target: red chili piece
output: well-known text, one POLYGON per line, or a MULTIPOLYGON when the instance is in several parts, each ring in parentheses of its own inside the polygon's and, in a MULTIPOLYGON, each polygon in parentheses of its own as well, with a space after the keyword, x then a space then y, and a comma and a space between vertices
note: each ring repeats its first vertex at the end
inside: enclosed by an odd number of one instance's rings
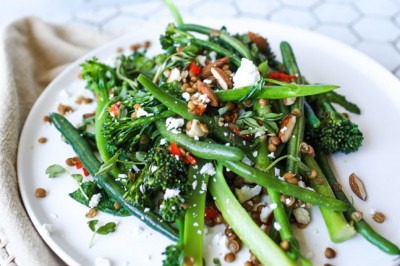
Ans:
POLYGON ((289 75, 284 73, 276 72, 272 72, 268 74, 268 78, 284 82, 289 83, 291 82, 290 79, 297 79, 297 76, 295 75, 289 75))
POLYGON ((240 129, 233 124, 234 123, 229 123, 229 127, 233 133, 237 135, 246 140, 252 140, 254 138, 253 135, 245 134, 241 134, 241 133, 240 129))
POLYGON ((206 208, 205 210, 205 214, 204 216, 205 220, 210 220, 216 218, 218 214, 218 211, 214 209, 210 208, 206 208))
POLYGON ((192 73, 196 75, 200 73, 201 71, 201 70, 193 61, 189 66, 189 71, 192 73))
POLYGON ((182 154, 182 153, 179 147, 174 143, 170 143, 170 150, 171 154, 176 156, 177 155, 178 157, 183 159, 184 163, 194 165, 198 164, 197 163, 196 159, 191 155, 187 152, 186 154, 182 154))
POLYGON ((114 104, 109 108, 109 112, 111 116, 116 117, 119 115, 120 104, 119 102, 114 104))
POLYGON ((83 165, 81 161, 79 160, 78 160, 75 165, 77 169, 82 169, 83 172, 85 177, 89 176, 89 173, 87 169, 83 167, 83 165))

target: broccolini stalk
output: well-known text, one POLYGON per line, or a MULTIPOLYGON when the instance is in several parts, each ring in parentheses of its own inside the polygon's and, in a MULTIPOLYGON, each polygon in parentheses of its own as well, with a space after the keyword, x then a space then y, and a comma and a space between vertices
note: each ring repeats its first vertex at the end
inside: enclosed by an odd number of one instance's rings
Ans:
POLYGON ((238 236, 246 245, 263 265, 278 265, 282 266, 287 265, 297 265, 294 261, 290 259, 280 247, 262 231, 260 227, 256 224, 243 208, 232 192, 227 184, 223 175, 223 165, 219 163, 217 167, 216 179, 209 181, 209 189, 216 202, 218 208, 221 212, 225 220, 231 227, 238 236))
MULTIPOLYGON (((376 232, 364 219, 356 220, 352 219, 352 214, 357 211, 355 207, 351 204, 344 192, 340 189, 333 190, 336 197, 346 203, 350 205, 350 208, 343 213, 348 221, 353 221, 356 229, 358 233, 362 235, 366 240, 377 247, 381 250, 389 254, 398 255, 400 254, 400 249, 396 245, 385 238, 376 232)), ((316 155, 316 159, 319 165, 326 177, 329 183, 333 187, 340 187, 337 179, 327 159, 325 154, 319 149, 315 149, 316 155)))
MULTIPOLYGON (((343 242, 353 237, 356 232, 353 226, 348 223, 345 218, 341 212, 332 211, 322 207, 319 208, 323 217, 331 239, 334 243, 338 243, 343 242)), ((310 156, 304 156, 304 160, 309 168, 317 171, 317 176, 323 179, 325 181, 321 184, 318 184, 312 179, 309 180, 312 187, 319 193, 327 196, 334 197, 335 196, 325 177, 314 158, 310 156)))
MULTIPOLYGON (((183 240, 184 256, 193 262, 193 266, 203 266, 203 240, 204 220, 205 204, 207 191, 203 191, 204 184, 208 184, 208 175, 201 174, 191 166, 189 169, 189 182, 191 182, 193 189, 189 195, 188 203, 190 207, 186 209, 183 240)), ((197 159, 198 165, 197 169, 201 169, 205 162, 205 160, 197 159)))

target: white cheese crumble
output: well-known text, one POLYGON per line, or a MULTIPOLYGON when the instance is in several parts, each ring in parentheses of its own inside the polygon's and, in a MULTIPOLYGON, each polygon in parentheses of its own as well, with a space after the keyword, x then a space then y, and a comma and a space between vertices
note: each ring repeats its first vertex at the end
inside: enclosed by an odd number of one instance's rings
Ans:
POLYGON ((212 176, 216 174, 216 172, 212 163, 207 163, 204 165, 203 166, 200 171, 200 174, 206 174, 210 176, 212 176))
POLYGON ((133 169, 135 173, 137 173, 141 170, 134 164, 132 165, 132 169, 133 169))
POLYGON ((195 180, 194 182, 193 180, 192 186, 193 190, 195 190, 197 186, 197 180, 195 180))
POLYGON ((190 95, 188 92, 184 92, 183 94, 182 92, 182 97, 187 103, 189 101, 191 96, 190 95))
POLYGON ((169 117, 168 119, 167 117, 166 124, 167 130, 168 130, 175 134, 181 133, 181 128, 184 124, 184 119, 182 118, 177 118, 169 117))
POLYGON ((274 170, 274 175, 278 177, 280 176, 280 169, 275 167, 274 170))
POLYGON ((100 258, 96 258, 95 263, 96 266, 111 266, 111 264, 110 260, 107 260, 109 259, 98 257, 100 258))
POLYGON ((153 165, 151 165, 150 170, 153 174, 158 168, 157 166, 153 165))
POLYGON ((300 181, 302 180, 298 181, 298 186, 302 188, 306 188, 306 186, 304 182, 305 181, 300 181))
POLYGON ((253 157, 257 157, 258 153, 258 151, 255 151, 252 153, 253 157))
POLYGON ((164 199, 172 198, 177 197, 179 196, 180 192, 180 190, 178 189, 171 189, 167 188, 165 191, 164 195, 164 199))
POLYGON ((226 235, 224 233, 220 232, 218 233, 216 233, 212 239, 212 246, 218 250, 218 253, 222 255, 223 254, 229 252, 228 248, 227 250, 228 239, 226 235))
POLYGON ((150 208, 145 208, 144 211, 145 213, 150 211, 150 208))
POLYGON ((204 79, 203 82, 204 83, 210 85, 208 84, 212 84, 212 80, 208 79, 204 79))
POLYGON ((89 202, 89 206, 90 208, 94 208, 99 204, 101 197, 101 193, 96 193, 98 194, 94 194, 91 198, 89 202))
POLYGON ((281 227, 280 223, 276 222, 275 221, 273 225, 274 227, 277 231, 280 231, 282 227, 281 227))
POLYGON ((259 81, 260 77, 260 74, 257 68, 252 61, 249 60, 245 58, 242 58, 240 67, 238 69, 233 77, 234 87, 234 88, 238 88, 242 87, 251 86, 255 84, 259 81))
POLYGON ((238 198, 239 202, 242 203, 254 197, 255 196, 259 195, 262 189, 262 187, 258 185, 254 186, 256 187, 243 186, 243 187, 239 189, 235 188, 235 193, 238 198))
POLYGON ((192 96, 195 97, 199 100, 200 100, 202 104, 206 104, 210 102, 210 99, 209 99, 207 94, 196 93, 192 96))
POLYGON ((127 174, 118 174, 118 178, 124 179, 127 178, 127 174))
POLYGON ((272 212, 272 209, 268 205, 263 208, 262 209, 260 215, 260 220, 265 223, 272 212))
POLYGON ((154 114, 151 114, 146 111, 142 108, 138 108, 138 110, 136 112, 136 116, 137 118, 147 116, 151 116, 154 114))
POLYGON ((167 142, 168 141, 164 138, 163 137, 160 141, 160 145, 165 145, 167 142))
POLYGON ((181 79, 181 74, 178 68, 174 68, 170 71, 167 81, 169 83, 175 81, 180 81, 181 79))
POLYGON ((202 55, 198 55, 196 58, 197 60, 200 64, 200 65, 204 67, 206 64, 206 56, 202 55))
POLYGON ((275 157, 275 156, 274 152, 272 152, 266 156, 269 156, 267 157, 274 159, 275 157))
POLYGON ((217 53, 214 51, 213 51, 209 53, 209 55, 211 62, 212 62, 216 61, 217 53))
POLYGON ((249 166, 252 166, 253 162, 249 159, 250 158, 244 157, 241 162, 249 166))

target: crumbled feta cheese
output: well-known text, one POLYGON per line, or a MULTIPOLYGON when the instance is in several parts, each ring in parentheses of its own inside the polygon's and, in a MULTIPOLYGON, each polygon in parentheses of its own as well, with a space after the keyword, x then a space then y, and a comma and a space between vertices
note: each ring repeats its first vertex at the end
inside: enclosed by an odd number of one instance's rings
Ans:
POLYGON ((65 91, 67 90, 62 89, 59 93, 58 95, 59 99, 69 99, 71 96, 65 91))
POLYGON ((168 141, 164 138, 163 137, 160 141, 160 145, 165 145, 167 142, 168 141))
POLYGON ((204 67, 206 62, 206 56, 202 55, 198 55, 196 58, 197 60, 200 64, 200 65, 204 67))
POLYGON ((229 133, 225 132, 223 133, 226 138, 228 135, 228 134, 229 133))
POLYGON ((260 74, 257 67, 255 66, 253 62, 245 58, 242 58, 240 67, 238 69, 233 77, 234 87, 234 88, 238 88, 247 86, 251 86, 255 84, 259 81, 260 77, 260 74))
POLYGON ((202 104, 206 104, 210 102, 210 99, 209 99, 207 94, 196 93, 198 94, 198 98, 201 102, 202 104))
POLYGON ((203 166, 200 171, 200 174, 206 174, 210 176, 212 176, 216 174, 216 172, 212 163, 207 163, 204 165, 203 166))
POLYGON ((203 181, 202 185, 201 186, 201 193, 208 191, 207 190, 207 184, 203 181))
POLYGON ((244 157, 241 162, 247 165, 252 166, 253 162, 249 159, 250 158, 244 157))
POLYGON ((194 227, 198 227, 200 225, 196 222, 194 222, 193 225, 194 227))
POLYGON ((183 97, 185 101, 188 102, 189 101, 191 96, 190 95, 188 92, 184 92, 183 94, 182 92, 182 99, 183 97))
POLYGON ((211 62, 212 62, 216 61, 217 53, 214 51, 213 51, 209 53, 209 55, 211 62))
POLYGON ((254 187, 250 187, 246 185, 239 189, 235 188, 235 193, 238 198, 239 202, 242 203, 254 197, 255 196, 260 194, 262 187, 258 185, 257 185, 254 187))
POLYGON ((195 190, 197 186, 197 180, 195 180, 194 182, 193 180, 192 186, 193 190, 195 190))
POLYGON ((175 81, 180 81, 181 79, 181 74, 179 69, 178 68, 174 68, 170 71, 167 81, 169 83, 175 81))
POLYGON ((281 226, 279 222, 274 222, 273 227, 274 225, 274 228, 278 231, 280 231, 282 227, 281 226))
POLYGON ((226 143, 225 146, 230 146, 231 144, 230 143, 226 143))
POLYGON ((276 209, 277 208, 277 204, 276 203, 272 203, 269 205, 272 210, 276 209))
POLYGON ((257 157, 258 153, 258 151, 255 151, 252 153, 253 157, 257 157))
POLYGON ((42 225, 42 227, 47 235, 49 235, 55 231, 54 226, 53 224, 48 224, 46 223, 42 225))
POLYGON ((265 223, 272 212, 273 210, 269 207, 271 206, 266 205, 268 206, 263 207, 260 213, 260 220, 265 223))
POLYGON ((280 176, 280 169, 275 167, 274 170, 274 175, 276 176, 280 176))
POLYGON ((208 79, 204 79, 203 82, 204 83, 210 85, 208 84, 212 84, 212 80, 208 79))
POLYGON ((230 251, 227 249, 228 239, 226 235, 224 233, 220 232, 218 233, 216 233, 212 239, 211 245, 212 243, 213 248, 218 249, 218 253, 222 254, 221 255, 226 253, 230 251))
POLYGON ((296 221, 303 224, 307 224, 310 223, 311 220, 309 212, 304 208, 299 207, 301 208, 296 208, 293 210, 293 214, 295 217, 296 221))
POLYGON ((135 173, 137 173, 141 170, 134 164, 132 165, 132 169, 133 169, 135 173))
POLYGON ((266 156, 269 156, 267 157, 274 159, 275 157, 275 156, 274 152, 272 152, 266 156))
POLYGON ((192 138, 194 138, 194 140, 198 141, 199 140, 199 136, 196 135, 192 138))
POLYGON ((158 168, 157 166, 153 165, 151 165, 150 170, 153 174, 158 168))
POLYGON ((128 177, 127 176, 126 174, 118 174, 118 178, 124 179, 128 177))
POLYGON ((90 208, 94 208, 99 204, 101 197, 101 193, 96 193, 98 194, 94 194, 91 198, 89 202, 89 206, 90 208))
POLYGON ((137 118, 145 116, 149 116, 150 114, 142 108, 138 108, 138 110, 136 112, 136 116, 137 118))
POLYGON ((167 130, 168 130, 175 134, 181 133, 181 128, 184 124, 184 119, 182 118, 177 118, 169 117, 168 119, 167 117, 166 124, 167 130))
POLYGON ((109 259, 98 257, 100 258, 96 258, 95 263, 96 266, 111 266, 111 264, 110 260, 107 260, 109 259))
POLYGON ((179 196, 180 192, 180 190, 178 189, 171 189, 167 188, 165 191, 164 195, 164 199, 172 198, 177 197, 179 196))
POLYGON ((150 208, 145 208, 144 211, 145 213, 150 211, 150 208))

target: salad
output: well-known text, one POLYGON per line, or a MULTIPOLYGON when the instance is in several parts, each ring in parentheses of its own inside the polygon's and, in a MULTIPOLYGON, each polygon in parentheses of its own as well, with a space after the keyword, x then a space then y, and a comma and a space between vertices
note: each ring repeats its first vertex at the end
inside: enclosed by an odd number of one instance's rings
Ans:
MULTIPOLYGON (((330 153, 341 152, 346 153, 355 152, 362 144, 363 136, 358 126, 350 120, 349 115, 338 112, 333 104, 339 104, 351 113, 360 114, 359 107, 334 91, 339 86, 327 84, 310 84, 300 72, 291 45, 285 41, 281 43, 282 63, 277 60, 266 39, 254 32, 232 35, 224 27, 218 30, 203 26, 183 23, 176 9, 168 2, 176 19, 176 24, 169 24, 160 39, 164 52, 152 57, 147 56, 147 43, 128 56, 120 55, 115 66, 106 65, 94 58, 82 64, 82 77, 91 91, 96 95, 97 107, 95 114, 85 116, 81 127, 75 129, 61 113, 50 113, 51 121, 77 153, 77 158, 70 158, 69 163, 83 169, 85 175, 92 174, 93 181, 83 182, 81 177, 75 176, 80 188, 70 194, 72 198, 89 207, 88 218, 94 218, 98 210, 122 216, 133 215, 177 243, 166 248, 164 265, 203 265, 203 233, 206 228, 225 223, 229 251, 223 259, 231 263, 244 244, 252 251, 246 265, 311 265, 310 260, 302 253, 291 224, 302 228, 311 222, 309 208, 319 208, 323 217, 332 242, 341 243, 359 233, 383 251, 392 254, 400 254, 399 248, 375 232, 342 191, 327 159, 330 153), (200 38, 194 32, 204 36, 200 38)), ((353 174, 350 179, 354 194, 364 200, 367 195, 360 178, 353 174)), ((96 219, 88 223, 94 234, 106 234, 115 231, 115 223, 96 228, 96 219)), ((46 172, 53 177, 64 170, 54 164, 46 172)), ((335 251, 328 248, 325 253, 326 258, 335 257, 335 251)), ((376 220, 383 221, 382 213, 376 213, 376 220)), ((62 113, 71 111, 64 107, 58 110, 62 113)))

